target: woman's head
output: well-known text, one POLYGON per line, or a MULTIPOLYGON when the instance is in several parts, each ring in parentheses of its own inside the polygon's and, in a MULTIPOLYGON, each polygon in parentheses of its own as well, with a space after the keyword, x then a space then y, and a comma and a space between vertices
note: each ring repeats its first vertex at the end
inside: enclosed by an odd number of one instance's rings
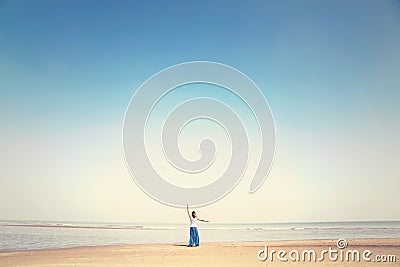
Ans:
POLYGON ((194 211, 192 211, 192 217, 195 218, 196 218, 196 212, 194 211))

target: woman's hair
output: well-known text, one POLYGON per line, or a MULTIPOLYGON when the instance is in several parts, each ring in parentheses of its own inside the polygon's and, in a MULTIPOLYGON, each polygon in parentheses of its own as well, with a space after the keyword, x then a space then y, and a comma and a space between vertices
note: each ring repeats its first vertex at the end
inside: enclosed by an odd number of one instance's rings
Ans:
POLYGON ((194 211, 192 211, 192 217, 195 218, 196 214, 196 212, 194 211))

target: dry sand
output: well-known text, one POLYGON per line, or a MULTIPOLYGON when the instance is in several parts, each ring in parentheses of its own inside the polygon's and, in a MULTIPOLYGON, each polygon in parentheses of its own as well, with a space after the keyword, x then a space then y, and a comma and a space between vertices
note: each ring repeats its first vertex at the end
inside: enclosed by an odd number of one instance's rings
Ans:
POLYGON ((267 245, 269 250, 285 250, 288 254, 291 250, 301 251, 314 249, 319 257, 321 251, 330 247, 337 249, 335 240, 291 241, 263 242, 237 242, 215 243, 203 243, 200 247, 194 248, 187 247, 183 244, 157 244, 135 245, 125 245, 94 247, 86 247, 62 249, 20 251, 7 251, 0 252, 0 267, 13 266, 94 266, 98 267, 105 266, 178 266, 188 266, 192 267, 199 266, 228 266, 232 267, 241 266, 339 266, 400 266, 400 239, 358 239, 347 241, 349 246, 342 251, 357 249, 361 253, 365 250, 369 250, 374 253, 369 257, 374 260, 376 255, 392 255, 396 256, 396 262, 388 263, 359 261, 361 262, 330 261, 327 255, 324 261, 318 262, 291 262, 281 262, 275 257, 271 263, 270 258, 263 262, 258 259, 257 253, 267 245))

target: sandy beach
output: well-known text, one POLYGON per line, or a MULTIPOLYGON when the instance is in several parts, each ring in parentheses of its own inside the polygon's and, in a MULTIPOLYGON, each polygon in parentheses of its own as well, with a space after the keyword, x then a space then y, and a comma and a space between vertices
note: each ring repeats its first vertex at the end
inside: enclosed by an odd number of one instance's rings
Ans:
MULTIPOLYGON (((338 254, 338 259, 332 262, 326 253, 323 261, 318 261, 322 251, 331 248, 340 251, 335 240, 289 241, 263 242, 240 242, 204 243, 198 248, 190 248, 183 244, 161 244, 125 245, 94 247, 86 247, 63 249, 19 251, 6 251, 0 252, 0 266, 4 267, 9 266, 101 266, 229 266, 292 266, 296 265, 313 266, 400 266, 400 239, 358 239, 354 240, 347 240, 347 247, 342 249, 345 256, 348 250, 360 252, 360 261, 353 262, 351 258, 341 261, 338 254), (278 251, 274 255, 272 261, 269 257, 264 261, 259 260, 258 256, 260 250, 264 251, 267 244, 269 255, 272 250, 278 251), (317 257, 317 262, 308 261, 307 254, 302 262, 301 255, 304 250, 314 250, 317 257), (288 253, 281 259, 288 259, 287 263, 277 259, 277 253, 280 249, 288 253), (365 250, 373 252, 367 257, 372 261, 365 261, 362 257, 365 250), (289 260, 289 252, 294 259, 296 254, 293 250, 299 252, 299 261, 289 260), (377 262, 375 257, 379 255, 382 260, 385 255, 386 261, 391 260, 396 262, 377 262)), ((262 259, 264 254, 259 255, 262 259)))

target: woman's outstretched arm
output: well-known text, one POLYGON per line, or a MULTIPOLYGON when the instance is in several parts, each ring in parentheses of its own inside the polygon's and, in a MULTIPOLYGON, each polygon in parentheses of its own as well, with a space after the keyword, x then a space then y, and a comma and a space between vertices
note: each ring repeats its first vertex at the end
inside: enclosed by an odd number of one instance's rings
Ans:
POLYGON ((198 217, 197 218, 198 220, 204 222, 211 222, 209 220, 205 220, 201 219, 198 217))

